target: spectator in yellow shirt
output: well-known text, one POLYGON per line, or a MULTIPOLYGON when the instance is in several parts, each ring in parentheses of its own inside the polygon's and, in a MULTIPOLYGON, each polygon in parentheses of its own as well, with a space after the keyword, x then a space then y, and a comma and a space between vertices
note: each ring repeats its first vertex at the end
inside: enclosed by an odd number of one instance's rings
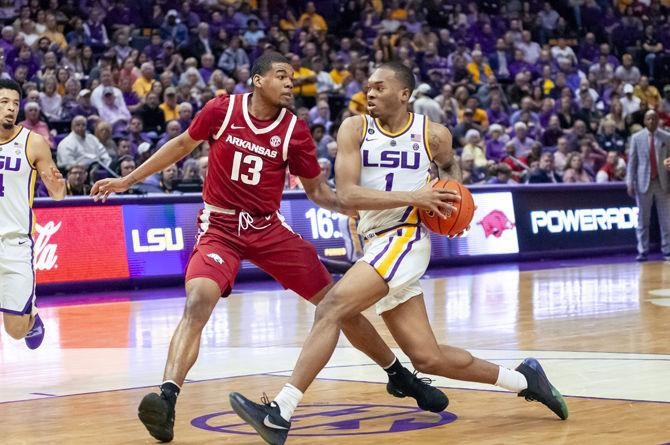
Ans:
POLYGON ((634 89, 634 95, 640 98, 641 102, 646 102, 650 108, 657 110, 661 102, 661 98, 660 94, 658 90, 655 86, 649 84, 649 80, 648 76, 641 76, 638 85, 634 89))
POLYGON ((42 34, 42 36, 46 36, 53 44, 57 44, 61 50, 65 50, 68 46, 67 41, 64 35, 58 29, 56 17, 52 14, 47 14, 46 19, 46 30, 42 34))
POLYGON ((149 62, 146 62, 141 65, 141 76, 137 78, 133 85, 133 90, 140 98, 144 98, 151 89, 155 81, 154 76, 155 73, 153 64, 149 62))
POLYGON ((164 112, 165 121, 167 122, 178 119, 178 109, 176 97, 176 89, 171 86, 166 88, 164 94, 164 102, 158 106, 164 112))
POLYGON ((333 67, 329 74, 336 85, 343 85, 347 79, 352 75, 345 67, 345 58, 342 56, 337 56, 334 63, 333 62, 333 67))
POLYGON ((493 75, 493 73, 489 65, 483 61, 483 57, 481 51, 476 50, 472 52, 472 61, 467 66, 467 70, 472 76, 472 80, 475 85, 479 85, 483 83, 487 83, 488 78, 493 75))
POLYGON ((300 57, 296 55, 292 55, 290 58, 292 67, 294 70, 294 77, 293 82, 294 86, 293 91, 294 95, 302 97, 302 105, 312 107, 315 103, 315 97, 317 93, 317 76, 315 72, 303 66, 300 57))
POLYGON ((368 103, 367 98, 367 93, 366 93, 368 85, 367 78, 363 83, 362 91, 355 93, 351 98, 349 103, 348 108, 351 113, 356 115, 368 113, 367 112, 368 103))
POLYGON ((302 14, 299 20, 299 27, 303 27, 305 21, 310 20, 311 23, 310 30, 315 31, 323 32, 327 32, 328 28, 327 24, 324 18, 316 12, 316 8, 314 2, 308 2, 306 6, 306 12, 302 14))

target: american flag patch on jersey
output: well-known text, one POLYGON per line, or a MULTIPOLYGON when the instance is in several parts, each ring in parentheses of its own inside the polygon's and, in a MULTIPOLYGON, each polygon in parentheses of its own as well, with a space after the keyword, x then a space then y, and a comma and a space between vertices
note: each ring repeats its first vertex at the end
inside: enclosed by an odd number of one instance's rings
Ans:
POLYGON ((411 141, 414 142, 422 142, 422 135, 420 134, 411 134, 411 141))

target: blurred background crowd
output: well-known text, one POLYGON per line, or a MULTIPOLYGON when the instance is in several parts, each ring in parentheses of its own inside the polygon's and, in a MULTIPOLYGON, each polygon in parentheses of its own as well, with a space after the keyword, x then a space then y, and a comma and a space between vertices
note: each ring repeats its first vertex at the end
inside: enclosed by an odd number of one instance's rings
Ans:
MULTIPOLYGON (((656 109, 662 127, 670 124, 670 0, 574 0, 548 1, 438 0, 258 1, 202 0, 187 1, 29 0, 0 0, 0 76, 17 80, 25 90, 19 122, 46 137, 67 180, 69 195, 87 194, 94 179, 129 173, 165 143, 186 129, 195 114, 211 97, 250 91, 249 71, 254 58, 269 49, 287 55, 295 71, 295 113, 310 124, 323 173, 332 181, 338 127, 344 118, 366 111, 366 78, 377 65, 397 59, 413 69, 418 83, 411 100, 412 109, 450 128, 466 184, 503 184, 561 182, 605 182, 625 180, 630 136, 645 126, 644 113, 656 109)), ((131 189, 130 193, 199 191, 207 171, 209 146, 204 142, 191 156, 131 189)), ((300 188, 299 180, 287 175, 286 188, 300 188)), ((46 191, 38 184, 38 197, 46 191)))

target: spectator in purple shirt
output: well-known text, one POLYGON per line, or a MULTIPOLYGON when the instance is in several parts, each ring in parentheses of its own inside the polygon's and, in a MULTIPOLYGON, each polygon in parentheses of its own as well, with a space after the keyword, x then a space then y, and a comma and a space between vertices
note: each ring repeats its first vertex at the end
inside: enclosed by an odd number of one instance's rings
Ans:
POLYGON ((206 53, 201 56, 201 66, 199 69, 200 74, 204 82, 208 83, 210 79, 212 74, 216 68, 214 65, 215 61, 214 55, 210 53, 206 53))
POLYGON ((474 41, 480 45, 481 50, 486 57, 488 57, 493 54, 496 50, 496 37, 493 31, 492 27, 490 23, 485 23, 474 39, 474 41))
POLYGON ((101 51, 109 44, 109 40, 106 28, 102 21, 102 13, 99 8, 95 7, 91 10, 88 21, 84 25, 84 30, 90 41, 90 46, 96 51, 101 51))
POLYGON ((489 124, 499 124, 506 127, 510 124, 509 120, 509 116, 503 108, 502 104, 502 100, 499 94, 492 98, 489 106, 487 110, 487 115, 489 124))
POLYGON ((579 64, 587 68, 596 61, 600 52, 598 43, 596 42, 596 38, 594 32, 588 32, 585 37, 583 41, 579 44, 578 54, 579 64))
POLYGON ((499 162, 506 157, 506 153, 505 144, 509 141, 509 137, 504 132, 502 125, 496 123, 491 125, 488 130, 488 137, 486 143, 486 159, 496 161, 494 162, 499 162))
POLYGON ((509 72, 512 77, 515 78, 517 74, 526 72, 530 74, 531 78, 535 78, 537 74, 534 66, 526 62, 524 58, 524 52, 520 49, 516 49, 514 52, 514 58, 513 62, 509 66, 509 72))
POLYGON ((0 43, 0 48, 4 49, 5 54, 9 53, 14 47, 15 32, 13 26, 4 26, 2 29, 0 43))

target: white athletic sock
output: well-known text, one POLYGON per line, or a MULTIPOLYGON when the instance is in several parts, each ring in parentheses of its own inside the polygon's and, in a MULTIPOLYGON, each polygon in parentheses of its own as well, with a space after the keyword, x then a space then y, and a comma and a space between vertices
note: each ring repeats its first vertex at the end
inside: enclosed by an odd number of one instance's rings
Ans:
POLYGON ((162 382, 161 386, 166 383, 170 383, 174 385, 180 390, 181 390, 181 386, 176 383, 175 381, 171 380, 166 380, 162 382))
POLYGON ((499 374, 495 385, 516 393, 518 393, 523 390, 527 388, 527 381, 524 375, 517 371, 513 370, 500 366, 499 369, 499 374))
POLYGON ((281 415, 286 421, 290 421, 292 415, 303 397, 303 393, 299 389, 292 385, 287 383, 277 395, 274 400, 277 404, 279 406, 281 415))

